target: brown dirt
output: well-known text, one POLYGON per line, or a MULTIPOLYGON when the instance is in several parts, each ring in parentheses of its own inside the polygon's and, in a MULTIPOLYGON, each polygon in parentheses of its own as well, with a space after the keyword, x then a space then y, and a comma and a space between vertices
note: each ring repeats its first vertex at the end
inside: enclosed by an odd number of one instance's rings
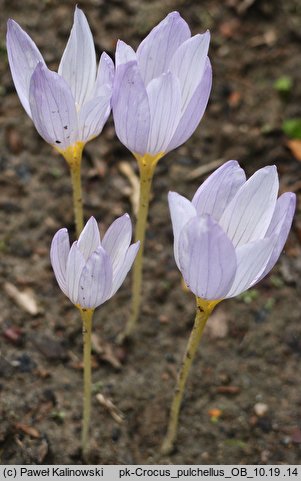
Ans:
MULTIPOLYGON (((210 104, 201 125, 187 143, 160 161, 155 175, 146 249, 143 290, 143 307, 139 327, 133 342, 120 349, 114 342, 128 315, 130 296, 130 277, 115 297, 96 312, 93 331, 122 364, 118 370, 100 354, 94 353, 93 392, 108 397, 124 415, 124 422, 119 425, 94 397, 89 462, 102 464, 161 463, 188 464, 280 463, 297 464, 301 462, 301 405, 300 382, 301 367, 300 280, 301 263, 300 248, 300 210, 296 215, 294 226, 284 253, 273 272, 250 295, 223 302, 208 326, 190 377, 181 414, 177 450, 168 457, 160 457, 159 450, 166 428, 168 411, 177 373, 193 321, 194 297, 183 291, 172 253, 172 234, 167 205, 167 192, 172 189, 190 197, 204 178, 185 179, 194 168, 218 160, 238 159, 249 175, 263 165, 276 163, 281 177, 281 191, 293 189, 300 195, 300 165, 287 148, 281 125, 284 119, 301 115, 301 79, 300 56, 301 9, 298 0, 271 2, 266 0, 249 2, 206 0, 202 2, 167 0, 149 2, 88 0, 81 3, 93 30, 98 53, 104 49, 113 57, 116 40, 120 38, 136 47, 148 31, 171 10, 179 10, 196 33, 209 28, 213 34, 210 54, 213 65, 214 81, 210 104), (273 87, 275 80, 285 74, 293 79, 293 90, 284 100, 273 87), (214 408, 222 414, 215 420, 208 412, 214 408), (258 416, 258 403, 265 404, 265 414, 258 416)), ((70 182, 66 164, 38 135, 22 108, 13 87, 5 51, 5 22, 9 16, 19 22, 37 43, 50 67, 57 68, 72 22, 74 2, 2 0, 0 34, 0 126, 0 223, 0 265, 2 292, 0 299, 1 350, 0 355, 0 455, 2 464, 81 464, 80 445, 82 372, 80 363, 82 354, 81 327, 77 312, 59 290, 49 263, 49 247, 53 234, 64 225, 74 232, 70 182), (7 294, 6 281, 22 290, 31 289, 39 308, 39 314, 31 315, 14 303, 7 294)), ((86 219, 92 214, 105 226, 124 211, 131 212, 128 182, 117 166, 122 159, 137 168, 131 154, 116 140, 111 119, 102 135, 86 146, 83 167, 83 182, 86 219)))

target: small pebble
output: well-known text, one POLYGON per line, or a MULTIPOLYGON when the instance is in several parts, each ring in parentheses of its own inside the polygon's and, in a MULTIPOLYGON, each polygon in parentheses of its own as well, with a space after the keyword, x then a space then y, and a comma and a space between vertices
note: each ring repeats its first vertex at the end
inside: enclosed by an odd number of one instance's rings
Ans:
POLYGON ((268 411, 268 406, 264 403, 259 403, 261 402, 254 404, 254 411, 257 416, 261 417, 265 415, 268 411))

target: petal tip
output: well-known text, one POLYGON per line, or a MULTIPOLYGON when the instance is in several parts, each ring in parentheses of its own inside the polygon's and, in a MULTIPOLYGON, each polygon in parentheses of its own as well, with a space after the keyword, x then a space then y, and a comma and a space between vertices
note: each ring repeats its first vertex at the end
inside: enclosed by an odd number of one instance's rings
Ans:
POLYGON ((87 225, 94 224, 95 227, 96 225, 98 229, 98 225, 97 221, 94 216, 91 216, 87 222, 86 226, 87 225))
POLYGON ((179 193, 173 191, 169 191, 168 194, 168 199, 169 205, 171 202, 172 204, 174 200, 180 196, 180 194, 177 194, 179 193))
POLYGON ((224 164, 226 165, 229 164, 227 165, 239 166, 239 164, 237 160, 234 160, 232 159, 228 161, 224 164))
POLYGON ((181 17, 180 13, 177 11, 173 11, 169 13, 166 18, 177 18, 181 17))
POLYGON ((287 193, 289 194, 289 198, 291 199, 289 199, 292 206, 294 206, 294 210, 296 207, 297 197, 295 193, 291 192, 287 193))
POLYGON ((209 29, 207 29, 203 34, 208 41, 209 43, 211 39, 211 34, 209 29))
POLYGON ((52 241, 52 245, 60 236, 67 234, 68 236, 68 232, 67 228, 64 227, 64 228, 59 229, 55 234, 53 237, 52 241))
POLYGON ((83 11, 78 5, 79 4, 76 4, 74 14, 74 18, 79 18, 79 16, 85 16, 85 15, 83 11))
POLYGON ((296 194, 293 192, 289 192, 292 199, 296 200, 296 194))

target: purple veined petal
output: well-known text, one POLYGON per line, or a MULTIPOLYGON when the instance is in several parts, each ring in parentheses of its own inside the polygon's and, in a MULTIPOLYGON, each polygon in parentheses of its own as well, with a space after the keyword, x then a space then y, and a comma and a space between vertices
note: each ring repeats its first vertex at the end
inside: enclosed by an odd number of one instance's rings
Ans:
POLYGON ((104 87, 108 88, 113 89, 114 73, 114 65, 112 60, 104 51, 100 58, 96 80, 95 85, 93 92, 92 97, 99 97, 103 96, 104 92, 103 91, 104 87))
POLYGON ((237 264, 235 250, 232 243, 219 225, 207 214, 200 217, 198 216, 191 219, 183 228, 179 240, 179 255, 180 269, 186 284, 195 295, 203 299, 212 300, 216 300, 223 299, 228 292, 233 282, 236 271, 237 264))
POLYGON ((57 232, 53 238, 51 245, 50 254, 51 263, 55 274, 56 279, 62 291, 67 295, 66 276, 66 271, 68 255, 70 250, 70 245, 68 232, 66 228, 62 228, 57 232))
POLYGON ((182 230, 186 223, 191 219, 197 215, 196 210, 192 203, 189 200, 175 192, 169 192, 168 197, 169 206, 172 223, 174 238, 174 255, 176 263, 180 270, 179 257, 179 238, 182 230))
POLYGON ((112 269, 111 262, 109 257, 103 248, 100 245, 94 253, 90 257, 82 271, 79 282, 79 287, 78 304, 83 308, 87 308, 94 309, 106 301, 109 297, 112 286, 112 269))
POLYGON ((113 277, 117 271, 123 263, 132 238, 132 226, 130 218, 128 214, 124 214, 124 215, 116 219, 110 226, 106 232, 102 240, 102 245, 105 250, 111 259, 113 271, 113 277))
POLYGON ((68 256, 66 270, 66 277, 67 295, 71 301, 75 305, 79 303, 79 281, 83 270, 85 266, 85 259, 81 251, 78 247, 78 243, 76 240, 72 245, 68 256))
POLYGON ((49 143, 63 151, 78 140, 78 128, 77 115, 73 97, 70 89, 63 78, 56 73, 49 70, 40 62, 36 68, 32 76, 30 84, 30 103, 32 119, 39 134, 49 143))
POLYGON ((275 209, 279 185, 277 171, 275 166, 268 166, 259 170, 243 184, 225 210, 219 222, 222 227, 232 241, 236 248, 242 245, 264 237, 270 224, 275 209))
POLYGON ((147 152, 151 154, 155 154, 165 151, 175 131, 180 119, 181 113, 181 94, 179 81, 172 73, 168 72, 167 74, 163 74, 159 77, 152 80, 147 87, 147 93, 149 101, 151 121, 147 152))
POLYGON ((288 192, 281 195, 277 200, 276 207, 269 227, 266 234, 266 238, 276 236, 277 240, 272 253, 264 271, 256 282, 258 282, 267 275, 276 263, 283 249, 291 227, 296 205, 296 194, 288 192))
POLYGON ((147 152, 147 148, 150 125, 150 114, 149 103, 146 90, 140 75, 136 62, 129 62, 118 67, 115 74, 112 102, 113 111, 116 133, 121 142, 132 152, 143 155, 147 152))
POLYGON ((132 47, 131 47, 127 44, 121 40, 117 41, 115 57, 116 68, 117 68, 121 65, 127 63, 131 61, 135 61, 136 63, 137 59, 136 54, 132 47))
POLYGON ((177 49, 172 58, 169 67, 172 73, 178 77, 180 82, 182 98, 182 112, 185 111, 197 87, 201 81, 204 74, 209 46, 210 40, 210 34, 208 30, 205 34, 198 34, 188 39, 177 49))
POLYGON ((81 252, 86 262, 92 254, 101 244, 100 235, 98 225, 94 217, 90 217, 90 218, 86 224, 79 237, 77 245, 78 248, 81 252))
POLYGON ((157 77, 168 70, 169 64, 173 55, 181 44, 191 36, 190 30, 187 24, 178 12, 171 12, 167 17, 156 26, 141 43, 137 50, 137 57, 138 63, 144 83, 147 85, 152 79, 157 77))
POLYGON ((230 298, 238 295, 246 290, 258 281, 267 264, 275 245, 275 238, 272 239, 264 239, 256 240, 244 245, 242 245, 236 249, 237 263, 237 269, 235 279, 225 298, 230 298))
POLYGON ((196 129, 204 114, 210 95, 212 84, 212 70, 209 58, 207 58, 206 65, 203 77, 196 89, 185 111, 183 112, 177 128, 167 148, 167 152, 173 150, 187 141, 196 129))
POLYGON ((226 207, 230 202, 241 186, 245 183, 246 179, 245 172, 239 165, 237 161, 230 160, 213 172, 197 190, 192 200, 192 203, 195 207, 198 215, 209 214, 218 222, 226 207))
POLYGON ((99 97, 93 98, 89 101, 85 103, 79 113, 79 139, 85 143, 92 139, 100 134, 109 116, 111 109, 111 98, 112 92, 110 88, 106 85, 102 86, 103 95, 99 97))
POLYGON ((113 276, 112 289, 109 296, 111 298, 115 294, 122 284, 127 274, 131 268, 134 261, 138 252, 140 245, 140 240, 130 246, 127 251, 123 263, 119 265, 113 276))
POLYGON ((92 34, 86 18, 82 10, 76 7, 74 15, 74 21, 68 41, 59 66, 58 72, 66 81, 70 87, 78 109, 80 109, 84 102, 89 99, 95 83, 96 75, 96 54, 92 34))
POLYGON ((36 45, 28 35, 16 22, 9 18, 7 25, 7 46, 8 58, 14 84, 20 100, 27 114, 31 117, 31 111, 29 103, 29 90, 31 77, 36 67, 39 62, 45 64, 44 60, 36 45))

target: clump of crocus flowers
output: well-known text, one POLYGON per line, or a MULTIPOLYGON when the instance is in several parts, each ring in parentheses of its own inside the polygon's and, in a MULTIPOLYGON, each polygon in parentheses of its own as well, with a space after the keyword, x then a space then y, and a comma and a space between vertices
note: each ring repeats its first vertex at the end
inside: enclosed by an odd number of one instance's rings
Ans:
MULTIPOLYGON (((76 6, 73 27, 57 72, 50 71, 36 45, 14 20, 8 20, 7 46, 9 62, 16 89, 23 106, 41 136, 64 156, 70 168, 77 239, 71 246, 67 229, 60 229, 53 238, 50 254, 52 266, 60 288, 80 312, 83 324, 84 364, 84 391, 82 445, 83 453, 87 451, 91 405, 91 331, 94 310, 114 295, 123 282, 134 261, 131 314, 122 338, 131 334, 136 324, 140 311, 143 251, 150 194, 155 167, 162 157, 188 140, 195 130, 204 114, 211 90, 212 72, 208 54, 210 38, 209 32, 192 36, 188 25, 178 12, 172 12, 150 32, 135 51, 123 41, 118 41, 114 63, 106 53, 101 54, 98 70, 92 35, 85 14, 76 6), (92 216, 84 227, 83 205, 81 187, 81 166, 82 152, 86 143, 100 134, 112 107, 117 136, 137 159, 140 175, 140 199, 135 234, 135 243, 131 245, 132 225, 127 214, 115 220, 101 240, 96 220, 92 216)), ((170 192, 168 197, 174 236, 174 254, 176 263, 186 284, 196 297, 196 313, 195 322, 180 371, 170 413, 168 431, 162 447, 163 454, 170 453, 176 440, 179 412, 188 374, 206 323, 215 306, 224 299, 236 296, 257 283, 272 269, 281 254, 290 229, 295 209, 295 195, 289 192, 282 194, 277 200, 279 185, 276 167, 270 166, 260 169, 248 180, 236 161, 229 161, 213 173, 198 189, 191 202, 177 193, 170 192)))

